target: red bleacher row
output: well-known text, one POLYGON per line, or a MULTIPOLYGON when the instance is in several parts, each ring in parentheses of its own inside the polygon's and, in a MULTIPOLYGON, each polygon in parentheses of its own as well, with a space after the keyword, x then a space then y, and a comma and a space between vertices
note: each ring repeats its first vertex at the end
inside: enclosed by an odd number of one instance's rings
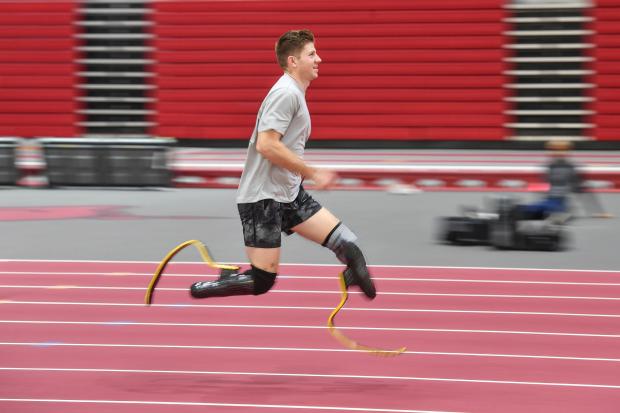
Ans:
MULTIPOLYGON (((317 34, 317 47, 322 58, 321 75, 308 91, 309 107, 313 114, 313 140, 504 140, 509 133, 504 126, 514 120, 504 113, 511 108, 505 99, 512 91, 504 86, 509 81, 504 74, 510 64, 502 59, 507 56, 505 31, 509 28, 503 20, 508 14, 504 0, 350 0, 303 3, 278 0, 262 1, 192 1, 152 1, 153 41, 154 103, 151 135, 200 140, 248 138, 254 123, 256 110, 267 89, 281 73, 273 54, 273 44, 278 35, 290 28, 307 27, 317 34)), ((56 136, 71 137, 81 135, 79 72, 77 9, 80 1, 20 1, 0 1, 0 136, 56 136)), ((596 73, 587 81, 594 84, 591 123, 596 125, 592 135, 598 140, 620 140, 620 53, 620 0, 599 0, 591 10, 593 36, 587 41, 593 43, 591 69, 596 73)))
POLYGON ((620 57, 618 51, 620 43, 620 0, 597 0, 597 7, 591 10, 591 14, 594 19, 591 24, 591 28, 597 35, 593 37, 592 41, 597 47, 591 52, 595 58, 591 64, 591 69, 596 73, 591 80, 597 87, 592 92, 594 99, 590 108, 597 114, 589 121, 595 125, 593 135, 599 140, 619 140, 620 124, 618 115, 620 111, 620 57))
POLYGON ((505 136, 504 65, 503 35, 505 11, 500 0, 482 0, 465 2, 347 0, 338 2, 317 1, 310 5, 279 1, 214 3, 190 1, 154 3, 154 22, 157 90, 156 117, 158 135, 202 139, 205 135, 218 139, 232 139, 249 136, 259 103, 265 92, 281 73, 275 62, 273 44, 278 35, 292 27, 307 27, 317 34, 316 46, 322 59, 321 75, 307 92, 308 104, 313 117, 312 140, 356 139, 421 140, 500 140, 505 136), (194 111, 193 107, 207 107, 209 112, 194 111), (212 21, 218 24, 204 25, 212 21))
POLYGON ((52 2, 30 2, 10 1, 0 3, 0 136, 12 136, 28 138, 38 136, 57 136, 76 137, 82 132, 78 126, 77 77, 78 68, 75 63, 77 57, 75 49, 77 45, 75 20, 76 16, 76 1, 52 2))

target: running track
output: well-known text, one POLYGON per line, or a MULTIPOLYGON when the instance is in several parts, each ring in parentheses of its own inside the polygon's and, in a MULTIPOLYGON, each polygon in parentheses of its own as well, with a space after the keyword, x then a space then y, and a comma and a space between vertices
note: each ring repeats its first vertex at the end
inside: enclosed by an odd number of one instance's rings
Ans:
POLYGON ((344 349, 329 335, 324 322, 339 300, 336 265, 282 265, 276 288, 264 296, 198 300, 188 298, 187 286, 213 272, 200 263, 172 263, 160 282, 151 307, 142 305, 145 288, 157 264, 151 262, 31 261, 0 260, 0 412, 111 412, 119 413, 200 412, 470 412, 617 412, 620 405, 620 272, 596 271, 413 267, 372 267, 380 295, 372 302, 355 292, 335 321, 344 333, 364 344, 390 348, 408 346, 408 352, 396 358, 383 358, 344 349))

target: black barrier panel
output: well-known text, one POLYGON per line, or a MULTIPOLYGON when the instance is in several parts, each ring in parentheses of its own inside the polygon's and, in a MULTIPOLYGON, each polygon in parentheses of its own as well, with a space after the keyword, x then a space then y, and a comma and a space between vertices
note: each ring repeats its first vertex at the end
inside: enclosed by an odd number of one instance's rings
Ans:
POLYGON ((50 186, 149 186, 166 187, 171 186, 172 174, 168 166, 168 153, 175 143, 173 139, 79 139, 42 138, 41 142, 45 158, 47 178, 50 186))
POLYGON ((16 138, 0 138, 0 185, 16 185, 18 177, 18 171, 16 165, 16 150, 19 140, 16 138))

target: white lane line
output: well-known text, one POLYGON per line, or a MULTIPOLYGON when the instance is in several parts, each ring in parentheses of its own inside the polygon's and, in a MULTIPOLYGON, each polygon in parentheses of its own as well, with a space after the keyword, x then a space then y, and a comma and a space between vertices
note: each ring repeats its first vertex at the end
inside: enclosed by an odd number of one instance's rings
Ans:
MULTIPOLYGON (((222 350, 245 351, 280 351, 303 352, 328 352, 357 353, 359 350, 354 350, 339 348, 314 348, 292 347, 269 347, 247 346, 218 346, 196 345, 133 344, 87 343, 47 342, 0 342, 0 346, 33 347, 65 347, 110 348, 138 348, 142 349, 149 348, 159 349, 202 350, 222 350)), ((574 361, 616 362, 620 362, 620 358, 581 357, 563 356, 539 355, 509 354, 485 353, 444 352, 405 351, 404 354, 431 356, 445 356, 468 357, 491 358, 507 358, 574 361)))
MULTIPOLYGON (((376 269, 381 268, 400 268, 423 269, 445 269, 449 270, 454 269, 460 270, 464 269, 469 270, 495 270, 526 271, 561 272, 603 273, 607 273, 620 275, 620 271, 616 270, 586 269, 543 268, 514 267, 492 267, 470 266, 430 266, 379 264, 373 264, 368 267, 376 269)), ((34 259, 0 259, 0 262, 21 263, 85 263, 122 264, 128 263, 141 264, 150 264, 156 267, 161 261, 143 261, 121 260, 56 260, 34 259)), ((343 264, 327 264, 305 263, 280 263, 281 267, 297 266, 310 267, 323 267, 332 268, 336 267, 341 268, 343 264)), ((195 262, 178 261, 171 264, 178 265, 206 265, 202 262, 195 262)), ((250 265, 247 263, 239 263, 221 262, 222 264, 241 265, 250 265)))
MULTIPOLYGON (((560 299, 583 300, 601 300, 620 301, 620 297, 571 296, 527 295, 493 294, 474 294, 452 293, 422 293, 400 292, 387 292, 381 291, 380 295, 410 296, 449 297, 467 297, 490 298, 506 298, 529 299, 560 299)), ((136 290, 145 291, 145 287, 94 286, 62 285, 0 285, 0 289, 5 288, 10 289, 14 288, 19 289, 30 289, 34 288, 49 289, 67 289, 104 290, 121 291, 126 290, 131 291, 136 290)), ((279 293, 298 294, 336 294, 340 296, 341 292, 336 290, 290 290, 274 289, 269 292, 279 293)), ((160 287, 156 291, 176 291, 187 292, 189 288, 182 288, 160 287)), ((362 294, 362 292, 352 291, 348 294, 362 294)))
POLYGON ((228 403, 196 402, 169 401, 150 401, 128 400, 96 400, 74 399, 32 399, 0 398, 0 402, 16 402, 37 403, 94 404, 108 404, 149 405, 180 406, 226 407, 231 407, 283 409, 317 410, 336 411, 371 412, 398 413, 461 413, 448 411, 414 410, 371 408, 361 408, 338 406, 283 405, 275 404, 262 404, 228 403))
MULTIPOLYGON (((345 311, 391 312, 416 313, 450 313, 469 314, 520 315, 543 316, 574 317, 619 318, 620 314, 567 313, 541 312, 505 311, 479 310, 457 310, 435 309, 383 308, 367 308, 349 307, 345 311)), ((239 309, 264 309, 269 310, 273 309, 290 310, 310 310, 333 311, 333 307, 299 306, 284 306, 264 305, 260 306, 244 305, 219 305, 197 304, 151 304, 150 307, 198 308, 216 308, 239 309)), ((47 301, 26 301, 0 300, 0 305, 52 305, 83 306, 104 306, 127 307, 146 307, 144 303, 121 303, 99 302, 69 302, 47 301)))
MULTIPOLYGON (((522 284, 545 285, 564 285, 587 286, 620 286, 620 283, 594 282, 573 282, 551 281, 505 280, 469 279, 449 278, 387 277, 378 275, 373 277, 373 279, 383 281, 429 282, 479 283, 504 284, 522 284)), ((115 277, 124 276, 131 276, 152 277, 153 273, 131 272, 58 272, 36 271, 0 271, 0 276, 6 275, 10 276, 15 275, 60 276, 111 276, 115 277)), ((325 276, 313 275, 309 276, 297 275, 278 275, 278 279, 297 279, 320 280, 329 280, 333 281, 337 279, 337 275, 329 276, 325 276)), ((174 277, 187 278, 210 277, 217 278, 216 274, 167 273, 165 273, 166 278, 174 277)))
MULTIPOLYGON (((293 329, 327 329, 327 326, 298 325, 244 324, 218 323, 187 323, 153 322, 115 321, 106 322, 88 321, 61 321, 39 320, 0 320, 0 324, 33 324, 52 325, 56 324, 61 325, 126 326, 139 326, 194 327, 249 328, 270 328, 293 329)), ((406 328, 392 327, 365 327, 339 326, 339 330, 364 331, 386 331, 409 332, 455 333, 496 334, 534 335, 553 336, 585 337, 594 338, 620 338, 620 334, 605 334, 583 333, 557 332, 531 331, 495 330, 461 329, 406 328)))
POLYGON ((260 372, 203 371, 195 370, 157 370, 135 369, 61 368, 38 368, 16 367, 0 367, 0 371, 48 372, 62 372, 111 373, 161 374, 213 375, 236 376, 293 377, 333 379, 375 380, 420 381, 497 384, 542 386, 561 387, 598 388, 611 389, 620 389, 620 385, 604 384, 569 383, 501 380, 479 379, 427 377, 403 376, 368 375, 334 374, 286 373, 260 372))

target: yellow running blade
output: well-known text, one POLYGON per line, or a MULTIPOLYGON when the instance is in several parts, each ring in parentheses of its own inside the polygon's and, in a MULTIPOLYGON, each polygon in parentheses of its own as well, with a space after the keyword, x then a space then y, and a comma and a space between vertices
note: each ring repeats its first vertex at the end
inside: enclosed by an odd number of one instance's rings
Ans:
POLYGON ((212 268, 231 270, 235 271, 239 270, 239 267, 230 265, 217 264, 212 258, 206 246, 201 242, 197 240, 189 240, 180 244, 170 251, 161 262, 155 272, 147 288, 145 299, 145 304, 149 306, 152 302, 152 297, 156 286, 165 268, 172 258, 179 252, 190 245, 194 245, 198 250, 204 262, 212 268))
POLYGON ((390 357, 399 355, 406 351, 406 347, 402 347, 394 350, 388 350, 371 347, 361 344, 349 338, 337 329, 334 323, 334 318, 343 307, 348 299, 348 294, 343 272, 339 273, 339 282, 342 295, 341 301, 337 307, 333 310, 328 319, 328 326, 330 334, 338 341, 347 348, 354 350, 358 350, 367 352, 377 356, 390 357))

